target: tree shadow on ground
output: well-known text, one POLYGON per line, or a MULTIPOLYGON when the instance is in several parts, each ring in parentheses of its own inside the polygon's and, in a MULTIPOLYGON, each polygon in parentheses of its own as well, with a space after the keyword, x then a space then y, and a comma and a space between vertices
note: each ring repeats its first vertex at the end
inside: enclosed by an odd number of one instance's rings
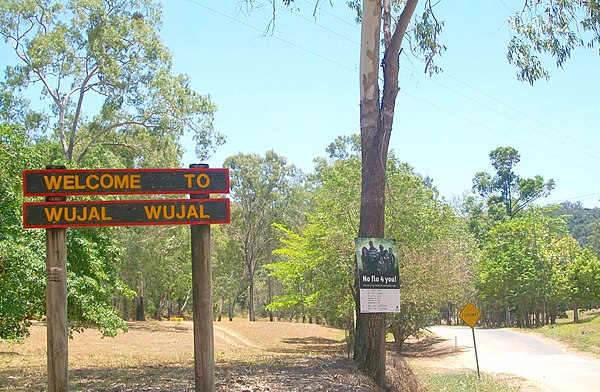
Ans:
MULTIPOLYGON (((352 360, 339 356, 276 356, 258 361, 229 361, 216 364, 215 373, 216 392, 317 391, 366 391, 381 392, 370 379, 360 374, 352 360)), ((187 363, 171 364, 162 366, 152 365, 135 366, 123 368, 103 368, 91 367, 69 370, 69 391, 77 392, 194 392, 194 369, 193 360, 187 363)), ((46 390, 46 380, 45 369, 38 369, 32 374, 14 374, 14 371, 0 370, 0 391, 38 392, 46 390)))
POLYGON ((449 344, 450 340, 437 337, 427 337, 415 342, 405 342, 403 349, 402 356, 416 358, 424 358, 428 357, 431 358, 440 356, 444 356, 456 354, 466 350, 465 348, 455 348, 453 344, 449 344))
POLYGON ((328 355, 342 354, 344 351, 345 343, 333 339, 329 339, 318 337, 308 337, 304 338, 286 338, 281 341, 287 345, 284 347, 278 347, 275 349, 269 351, 279 353, 312 353, 328 355))
POLYGON ((158 332, 166 332, 189 333, 193 333, 193 328, 191 324, 183 324, 167 321, 163 321, 161 322, 147 322, 149 323, 141 322, 129 323, 127 324, 130 331, 151 332, 149 333, 158 332))
POLYGON ((12 351, 0 351, 0 356, 21 356, 22 354, 12 351))

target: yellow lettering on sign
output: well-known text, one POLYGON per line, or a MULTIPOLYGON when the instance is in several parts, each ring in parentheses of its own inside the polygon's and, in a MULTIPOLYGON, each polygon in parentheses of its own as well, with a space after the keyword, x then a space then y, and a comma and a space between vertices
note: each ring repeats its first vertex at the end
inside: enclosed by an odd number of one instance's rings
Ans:
POLYGON ((193 204, 172 205, 145 205, 143 206, 147 219, 152 220, 157 220, 161 219, 165 220, 182 219, 209 219, 211 215, 204 213, 204 205, 200 204, 193 204))
POLYGON ((158 208, 163 206, 147 205, 143 205, 144 209, 147 219, 152 220, 158 220, 160 216, 160 208, 158 208))
POLYGON ((62 176, 44 176, 44 179, 47 189, 52 190, 58 190, 60 187, 62 176))
POLYGON ((62 218, 67 222, 78 222, 101 221, 111 221, 112 217, 107 214, 106 207, 90 206, 74 206, 70 207, 57 207, 43 208, 48 222, 59 222, 62 218))
POLYGON ((191 189, 195 185, 200 188, 207 188, 210 184, 210 177, 205 173, 196 174, 194 173, 190 173, 188 174, 184 174, 184 176, 187 180, 187 187, 191 189))
POLYGON ((56 222, 60 221, 62 216, 63 208, 44 208, 44 211, 48 222, 56 222))
POLYGON ((140 189, 141 187, 141 181, 140 174, 133 174, 129 176, 130 180, 130 182, 129 187, 132 189, 140 189))
POLYGON ((86 179, 86 185, 89 189, 94 190, 98 188, 99 186, 99 179, 98 175, 94 174, 90 174, 86 179))
POLYGON ((73 190, 75 187, 75 176, 73 175, 67 175, 63 176, 63 187, 64 189, 73 190))
POLYGON ((108 190, 115 189, 141 189, 141 174, 114 174, 106 173, 101 175, 94 174, 90 174, 85 177, 85 181, 79 174, 49 175, 45 175, 44 180, 47 190, 60 190, 61 188, 67 190, 91 190, 104 189, 108 190))

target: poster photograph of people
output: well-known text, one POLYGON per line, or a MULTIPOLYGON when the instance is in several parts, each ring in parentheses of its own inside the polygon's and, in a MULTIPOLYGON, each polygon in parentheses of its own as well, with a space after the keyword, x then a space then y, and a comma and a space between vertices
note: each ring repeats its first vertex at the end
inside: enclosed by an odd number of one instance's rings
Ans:
POLYGON ((399 269, 395 241, 390 239, 356 237, 355 243, 357 266, 359 273, 360 307, 362 313, 383 312, 395 312, 399 311, 400 301, 400 284, 399 269))
POLYGON ((396 256, 394 240, 387 239, 363 238, 355 238, 355 240, 360 281, 359 288, 399 288, 399 273, 398 262, 396 256))

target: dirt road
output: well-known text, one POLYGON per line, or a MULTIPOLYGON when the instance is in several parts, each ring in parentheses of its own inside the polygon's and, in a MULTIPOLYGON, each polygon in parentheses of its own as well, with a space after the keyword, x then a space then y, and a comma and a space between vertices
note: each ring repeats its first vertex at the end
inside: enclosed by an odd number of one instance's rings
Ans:
MULTIPOLYGON (((480 370, 484 372, 513 374, 535 382, 543 391, 577 392, 598 391, 600 387, 600 361, 577 354, 564 348, 560 344, 533 334, 522 333, 506 329, 476 329, 475 334, 480 370)), ((436 326, 431 327, 431 331, 443 339, 453 344, 455 340, 461 354, 455 358, 466 368, 476 369, 476 364, 471 327, 452 327, 436 326)))

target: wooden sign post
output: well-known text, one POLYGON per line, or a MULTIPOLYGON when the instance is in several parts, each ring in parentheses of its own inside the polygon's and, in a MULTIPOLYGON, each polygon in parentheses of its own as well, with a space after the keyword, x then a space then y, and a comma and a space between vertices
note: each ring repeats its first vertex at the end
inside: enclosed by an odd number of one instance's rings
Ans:
POLYGON ((230 222, 230 199, 210 199, 208 194, 229 193, 229 169, 210 169, 204 164, 194 164, 188 169, 129 169, 67 170, 63 167, 50 166, 43 170, 23 170, 23 184, 24 196, 46 196, 46 202, 23 202, 23 228, 46 228, 46 295, 48 392, 68 392, 67 270, 66 228, 79 227, 186 224, 191 226, 192 277, 194 328, 195 392, 211 392, 215 390, 212 282, 212 270, 210 256, 210 224, 230 222), (189 194, 191 199, 152 200, 66 201, 68 195, 115 195, 144 194, 148 195, 169 194, 189 194))
POLYGON ((61 392, 68 391, 68 338, 67 315, 67 297, 66 268, 67 264, 66 253, 66 229, 46 229, 47 248, 46 253, 46 313, 47 335, 47 360, 48 364, 47 375, 49 392, 61 392))
MULTIPOLYGON (((212 287, 212 272, 210 246, 210 225, 204 224, 193 224, 191 227, 192 277, 193 301, 194 346, 195 372, 195 392, 211 392, 215 390, 214 369, 214 343, 212 287)), ((204 195, 189 195, 194 200, 206 198, 204 195)), ((208 165, 194 164, 189 168, 208 167, 208 165)))
MULTIPOLYGON (((47 372, 48 392, 61 392, 68 391, 68 337, 67 314, 67 270, 66 228, 48 228, 46 232, 46 313, 47 335, 47 372)), ((47 197, 46 202, 65 201, 66 197, 47 197)), ((48 169, 55 168, 65 168, 63 167, 48 167, 48 169)))

